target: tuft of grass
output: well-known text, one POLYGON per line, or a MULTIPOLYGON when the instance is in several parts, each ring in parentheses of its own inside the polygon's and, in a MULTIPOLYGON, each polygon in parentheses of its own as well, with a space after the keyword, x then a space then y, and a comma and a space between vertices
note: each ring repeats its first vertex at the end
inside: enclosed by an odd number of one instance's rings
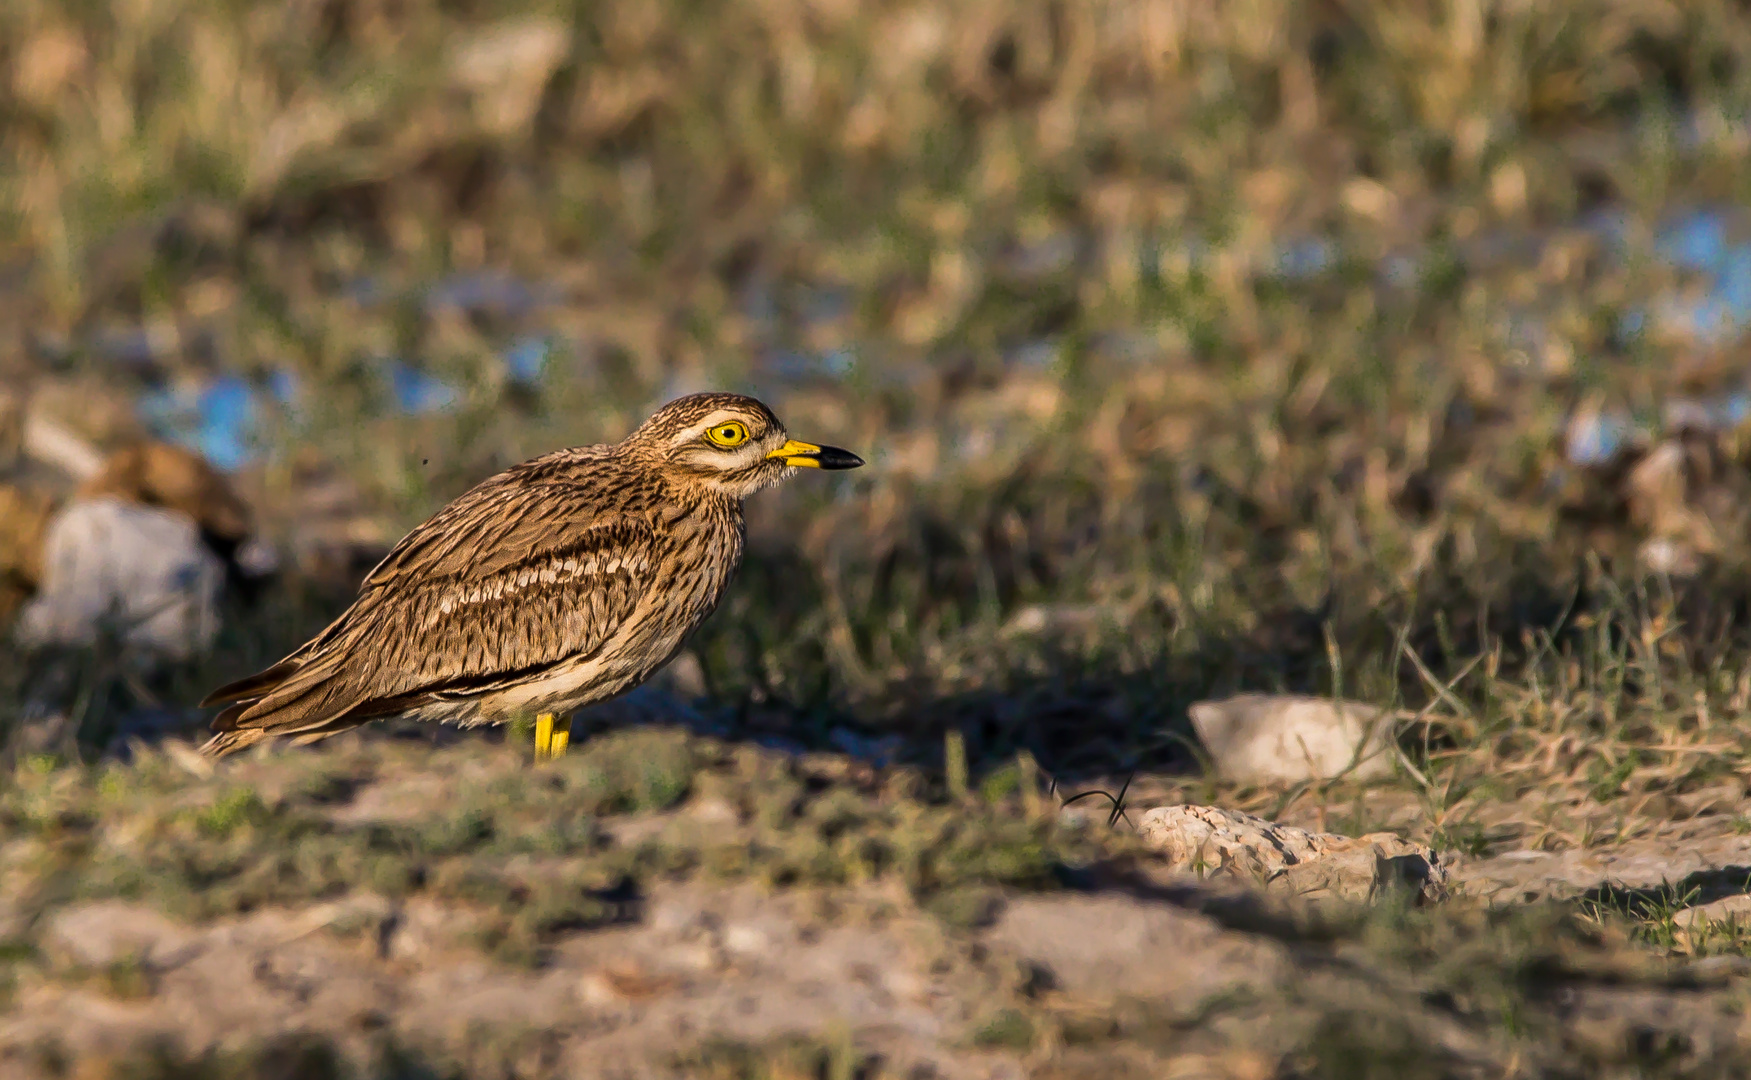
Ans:
POLYGON ((216 838, 224 838, 240 829, 261 824, 267 816, 267 810, 255 791, 245 787, 239 787, 223 793, 209 807, 194 814, 194 821, 201 831, 216 838))
POLYGON ((806 1077, 822 1080, 874 1080, 895 1074, 883 1068, 880 1057, 856 1047, 848 1038, 814 1039, 791 1037, 764 1044, 752 1044, 722 1040, 713 1040, 675 1056, 675 1066, 685 1075, 703 1080, 790 1080, 806 1077))
POLYGON ((983 1047, 1002 1048, 1024 1053, 1033 1047, 1036 1037, 1035 1024, 1024 1012, 1014 1009, 1002 1009, 979 1025, 973 1035, 973 1044, 983 1047))

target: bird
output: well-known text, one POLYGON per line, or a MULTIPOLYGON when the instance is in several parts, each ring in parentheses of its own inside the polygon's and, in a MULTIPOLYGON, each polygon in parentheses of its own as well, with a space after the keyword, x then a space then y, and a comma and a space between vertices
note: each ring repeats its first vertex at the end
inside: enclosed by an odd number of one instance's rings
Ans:
POLYGON ((668 662, 720 601, 744 554, 744 499, 805 469, 845 470, 865 464, 849 450, 793 440, 769 407, 749 396, 719 392, 688 395, 666 403, 621 442, 563 449, 526 461, 479 483, 404 536, 365 578, 349 608, 308 642, 264 670, 221 686, 206 697, 201 707, 223 705, 200 752, 216 758, 274 737, 309 744, 382 718, 405 717, 470 727, 535 717, 535 759, 550 760, 567 752, 571 712, 635 688, 668 662))

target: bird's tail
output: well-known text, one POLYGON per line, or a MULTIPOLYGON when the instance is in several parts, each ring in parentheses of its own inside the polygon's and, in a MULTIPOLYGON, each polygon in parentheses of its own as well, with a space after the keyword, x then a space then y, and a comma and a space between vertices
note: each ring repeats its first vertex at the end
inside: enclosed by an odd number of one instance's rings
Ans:
POLYGON ((312 742, 357 726, 375 715, 369 710, 359 710, 360 698, 343 679, 338 679, 333 658, 318 657, 308 661, 287 660, 263 672, 221 688, 206 699, 206 704, 231 701, 210 723, 214 734, 201 748, 202 753, 216 758, 273 737, 291 736, 297 744, 312 742))
POLYGON ((243 749, 267 738, 270 733, 258 728, 241 728, 217 732, 200 747, 200 753, 205 756, 218 758, 243 749))

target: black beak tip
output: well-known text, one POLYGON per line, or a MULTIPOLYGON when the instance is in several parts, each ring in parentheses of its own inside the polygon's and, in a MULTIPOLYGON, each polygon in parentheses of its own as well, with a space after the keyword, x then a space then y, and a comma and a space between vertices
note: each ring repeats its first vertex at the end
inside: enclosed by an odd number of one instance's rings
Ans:
POLYGON ((850 451, 835 447, 823 446, 818 456, 819 465, 824 470, 844 470, 858 468, 865 464, 863 459, 850 451))

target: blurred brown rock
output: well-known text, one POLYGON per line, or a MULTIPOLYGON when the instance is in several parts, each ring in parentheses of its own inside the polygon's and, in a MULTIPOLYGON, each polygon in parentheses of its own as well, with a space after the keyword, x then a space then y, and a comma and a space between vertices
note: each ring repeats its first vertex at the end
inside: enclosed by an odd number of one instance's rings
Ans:
POLYGON ((79 78, 86 67, 89 57, 84 41, 78 33, 68 27, 51 25, 31 36, 13 56, 11 88, 21 102, 34 108, 46 110, 54 106, 69 83, 79 78))
POLYGON ((109 456, 99 471, 79 486, 77 496, 89 499, 110 495, 124 501, 178 511, 195 521, 206 536, 238 545, 250 534, 251 515, 248 507, 223 476, 197 454, 181 447, 162 443, 142 443, 122 448, 109 456))
POLYGON ((8 619, 41 582, 43 539, 56 502, 52 496, 0 483, 0 622, 8 619))
POLYGON ((4 386, 0 386, 0 473, 9 470, 16 466, 23 451, 24 423, 24 402, 21 395, 4 386))

